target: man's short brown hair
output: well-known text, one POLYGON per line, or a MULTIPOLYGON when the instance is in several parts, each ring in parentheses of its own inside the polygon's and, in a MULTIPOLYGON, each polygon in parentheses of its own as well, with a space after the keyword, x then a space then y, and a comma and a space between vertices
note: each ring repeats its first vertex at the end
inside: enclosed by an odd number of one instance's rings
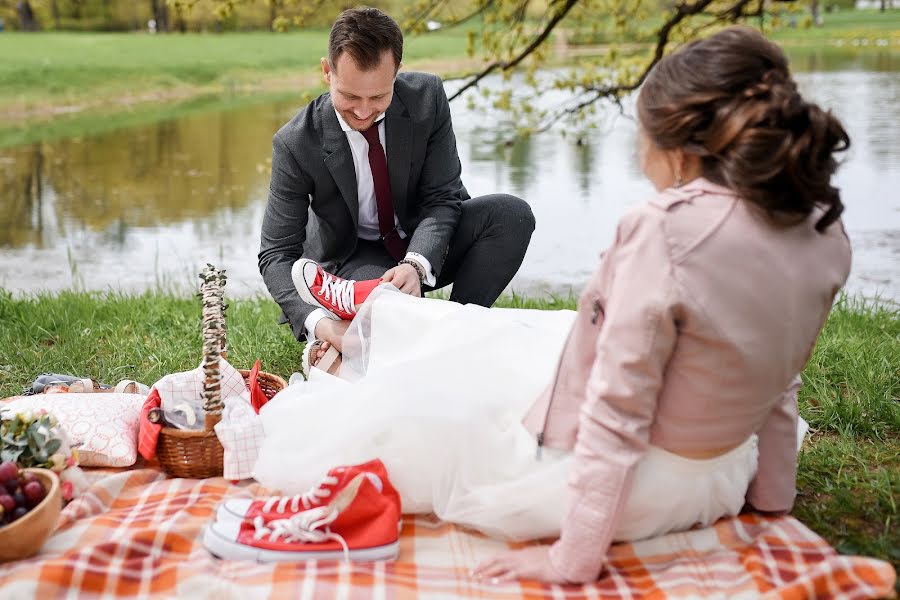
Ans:
POLYGON ((403 43, 403 36, 398 24, 389 16, 377 8, 363 7, 345 10, 341 13, 333 25, 329 37, 329 60, 331 67, 335 68, 337 59, 344 51, 349 54, 359 69, 366 71, 377 67, 384 52, 388 49, 393 54, 395 66, 399 67, 402 59, 403 43))

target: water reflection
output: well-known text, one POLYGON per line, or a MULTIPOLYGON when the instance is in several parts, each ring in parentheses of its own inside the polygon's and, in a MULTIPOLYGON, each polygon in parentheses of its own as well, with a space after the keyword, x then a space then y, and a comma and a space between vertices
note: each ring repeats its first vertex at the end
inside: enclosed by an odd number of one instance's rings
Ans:
MULTIPOLYGON (((269 177, 260 168, 270 153, 271 134, 296 111, 296 105, 283 101, 223 112, 209 112, 95 136, 38 143, 0 151, 0 286, 17 291, 54 290, 75 286, 90 289, 191 289, 201 266, 210 260, 229 269, 231 295, 246 295, 265 291, 256 269, 258 235, 269 177)), ((594 269, 598 252, 610 242, 618 216, 631 204, 643 200, 652 190, 640 175, 634 154, 635 122, 625 117, 610 118, 599 129, 579 138, 554 131, 509 143, 498 133, 497 116, 468 108, 463 102, 452 105, 465 184, 473 195, 506 190, 530 201, 539 225, 514 288, 521 290, 578 288, 594 269)), ((852 289, 871 294, 879 291, 900 300, 900 173, 900 61, 897 54, 826 52, 795 56, 794 65, 814 70, 797 76, 804 91, 843 118, 854 144, 838 178, 848 208, 845 220, 855 246, 852 289)))
POLYGON ((896 73, 900 70, 900 53, 889 49, 877 49, 855 46, 850 42, 842 42, 841 46, 829 46, 814 48, 789 48, 791 67, 794 72, 827 72, 850 71, 886 72, 896 73))
POLYGON ((0 245, 16 246, 31 242, 41 247, 56 245, 58 237, 80 227, 100 232, 119 224, 126 227, 145 227, 165 225, 205 216, 224 208, 241 208, 256 199, 250 192, 263 178, 256 168, 269 151, 271 132, 255 110, 231 113, 217 113, 151 125, 89 138, 78 138, 38 144, 3 151, 4 159, 0 167, 4 204, 11 203, 17 216, 5 221, 0 231, 0 245), (64 223, 64 228, 48 238, 39 227, 28 234, 23 230, 22 212, 42 213, 41 201, 52 201, 57 222, 64 223))

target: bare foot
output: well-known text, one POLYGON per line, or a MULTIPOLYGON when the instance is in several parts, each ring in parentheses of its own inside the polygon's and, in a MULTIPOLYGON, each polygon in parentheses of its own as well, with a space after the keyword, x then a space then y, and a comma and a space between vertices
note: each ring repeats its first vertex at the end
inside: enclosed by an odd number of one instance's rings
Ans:
POLYGON ((321 319, 316 325, 314 334, 316 339, 334 345, 339 352, 342 352, 342 347, 343 337, 350 325, 350 321, 327 319, 321 319))

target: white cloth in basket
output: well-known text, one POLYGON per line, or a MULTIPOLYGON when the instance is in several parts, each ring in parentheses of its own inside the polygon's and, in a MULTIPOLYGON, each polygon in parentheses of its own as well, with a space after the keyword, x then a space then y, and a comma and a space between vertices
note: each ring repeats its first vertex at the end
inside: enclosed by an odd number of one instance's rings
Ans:
MULTIPOLYGON (((220 359, 221 395, 224 400, 222 419, 214 428, 224 450, 224 478, 237 480, 249 477, 251 469, 257 458, 258 448, 262 442, 263 432, 262 425, 250 403, 250 395, 242 375, 224 359, 220 359)), ((198 430, 204 428, 203 393, 204 373, 201 365, 194 370, 166 375, 154 384, 160 396, 162 410, 168 423, 179 428, 198 430)))

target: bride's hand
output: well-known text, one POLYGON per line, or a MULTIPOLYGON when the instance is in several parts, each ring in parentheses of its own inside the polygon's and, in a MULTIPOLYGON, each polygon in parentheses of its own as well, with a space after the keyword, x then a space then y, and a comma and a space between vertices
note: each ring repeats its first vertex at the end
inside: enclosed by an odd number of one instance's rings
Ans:
POLYGON ((492 583, 503 583, 523 579, 534 580, 551 583, 566 583, 566 580, 553 569, 549 558, 550 545, 528 546, 520 550, 507 551, 499 554, 477 566, 473 572, 474 576, 492 583))

